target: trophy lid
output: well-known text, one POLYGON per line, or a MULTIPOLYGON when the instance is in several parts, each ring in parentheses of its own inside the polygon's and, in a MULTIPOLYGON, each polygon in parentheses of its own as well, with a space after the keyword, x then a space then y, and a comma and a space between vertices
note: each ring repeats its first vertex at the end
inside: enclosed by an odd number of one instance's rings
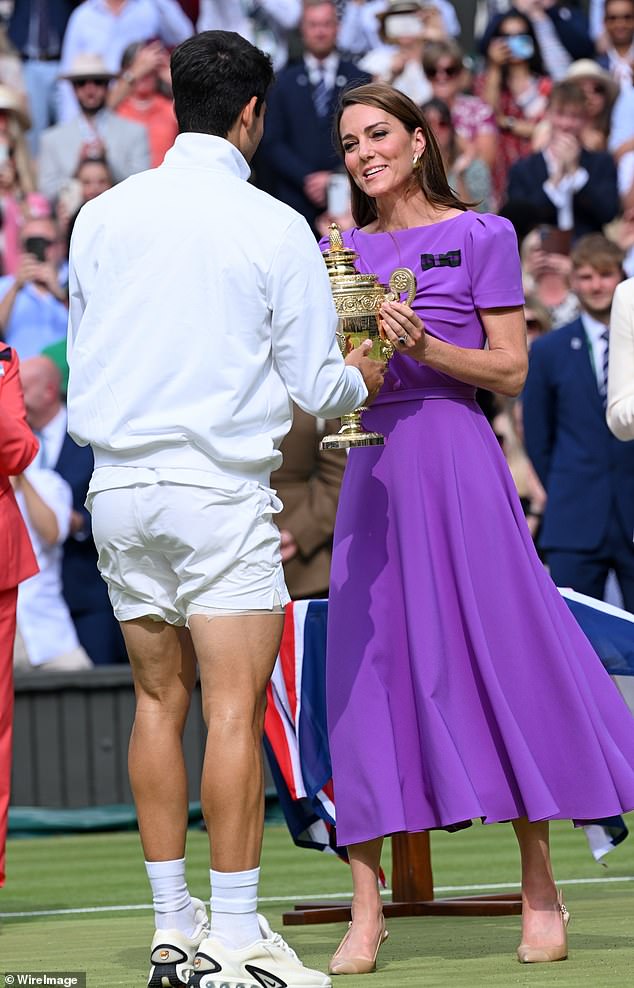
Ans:
POLYGON ((357 252, 350 248, 345 247, 341 231, 337 223, 331 223, 329 227, 329 249, 323 252, 323 256, 330 279, 352 278, 356 286, 369 285, 377 285, 378 281, 376 275, 368 273, 364 274, 357 271, 355 263, 359 256, 357 252))

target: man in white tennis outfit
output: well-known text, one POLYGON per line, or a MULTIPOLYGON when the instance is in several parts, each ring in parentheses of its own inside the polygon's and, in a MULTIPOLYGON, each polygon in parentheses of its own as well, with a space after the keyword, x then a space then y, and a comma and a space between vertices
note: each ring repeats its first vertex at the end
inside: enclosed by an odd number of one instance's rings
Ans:
POLYGON ((76 222, 71 246, 68 421, 72 438, 93 448, 96 463, 88 497, 100 567, 124 634, 135 681, 137 705, 129 752, 129 769, 148 875, 152 886, 156 921, 148 985, 152 988, 223 985, 329 987, 328 976, 308 969, 256 911, 264 805, 261 743, 266 688, 279 646, 287 594, 282 573, 278 532, 272 520, 281 504, 269 486, 269 474, 280 464, 279 444, 291 425, 291 400, 318 417, 336 418, 376 395, 384 368, 367 357, 367 344, 342 359, 335 341, 336 317, 326 270, 312 233, 299 214, 247 183, 249 164, 262 135, 265 97, 273 75, 269 58, 235 33, 212 31, 187 39, 172 55, 172 76, 179 135, 161 167, 132 177, 84 206, 76 222), (200 794, 211 846, 211 930, 203 903, 191 899, 184 876, 188 794, 181 740, 198 663, 208 735, 200 794))

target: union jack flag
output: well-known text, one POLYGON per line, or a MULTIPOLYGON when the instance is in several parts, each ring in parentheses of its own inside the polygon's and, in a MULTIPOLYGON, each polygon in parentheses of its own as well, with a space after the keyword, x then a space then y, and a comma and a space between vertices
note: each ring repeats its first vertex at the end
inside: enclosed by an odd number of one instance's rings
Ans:
POLYGON ((265 721, 265 747, 285 818, 294 841, 297 845, 334 853, 347 860, 345 849, 336 847, 335 816, 331 767, 326 724, 325 677, 327 600, 294 601, 288 605, 279 656, 267 692, 268 703, 265 721))

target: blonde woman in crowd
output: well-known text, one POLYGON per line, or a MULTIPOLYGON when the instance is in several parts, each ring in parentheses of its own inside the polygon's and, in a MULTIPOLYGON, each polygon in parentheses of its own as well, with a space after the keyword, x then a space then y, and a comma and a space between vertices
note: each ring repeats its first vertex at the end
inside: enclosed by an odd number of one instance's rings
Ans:
POLYGON ((452 38, 428 43, 423 54, 423 68, 432 88, 434 98, 440 99, 449 107, 454 127, 463 148, 473 147, 476 155, 492 168, 497 155, 498 130, 493 109, 479 97, 465 91, 469 83, 469 74, 464 64, 462 50, 452 38))
POLYGON ((0 208, 2 219, 0 235, 2 274, 15 274, 19 261, 20 228, 27 211, 27 197, 34 193, 36 187, 34 173, 25 135, 30 126, 30 119, 26 109, 25 101, 20 92, 0 83, 0 208))

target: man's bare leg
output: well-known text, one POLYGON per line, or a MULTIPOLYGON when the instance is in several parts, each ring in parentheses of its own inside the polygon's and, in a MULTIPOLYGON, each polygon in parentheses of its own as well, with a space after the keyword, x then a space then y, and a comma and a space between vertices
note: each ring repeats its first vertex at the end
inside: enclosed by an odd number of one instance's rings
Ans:
POLYGON ((264 805, 262 738, 266 700, 266 689, 278 653, 284 621, 283 614, 265 612, 261 615, 226 616, 209 618, 205 615, 191 615, 190 630, 200 669, 204 715, 208 730, 201 790, 201 801, 210 841, 210 857, 214 871, 233 872, 256 868, 259 864, 263 831, 264 805))
POLYGON ((133 673, 136 697, 136 713, 130 741, 128 759, 130 782, 135 801, 142 845, 147 862, 184 858, 188 811, 188 787, 182 747, 182 736, 196 675, 195 657, 188 630, 145 618, 121 623, 133 673))

